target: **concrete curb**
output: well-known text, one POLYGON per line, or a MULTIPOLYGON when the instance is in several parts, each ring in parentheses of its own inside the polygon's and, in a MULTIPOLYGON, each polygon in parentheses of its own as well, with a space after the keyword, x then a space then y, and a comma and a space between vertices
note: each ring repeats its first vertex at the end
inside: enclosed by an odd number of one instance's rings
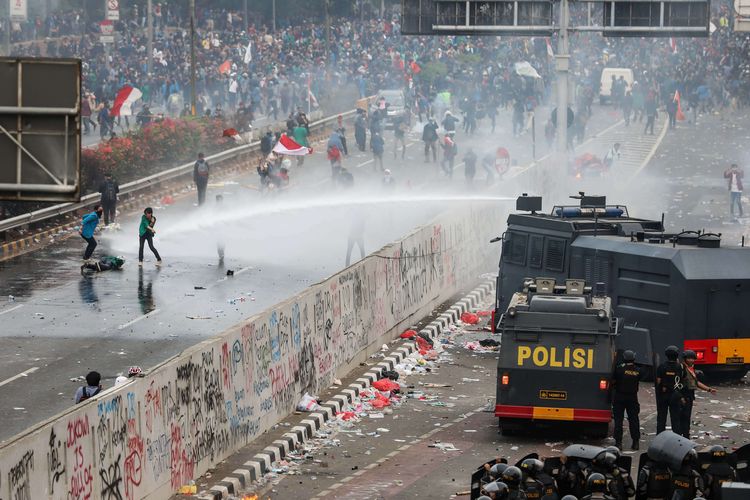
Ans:
MULTIPOLYGON (((361 377, 327 401, 321 404, 322 411, 309 413, 307 418, 287 432, 239 468, 198 495, 191 497, 204 500, 221 500, 237 494, 265 475, 271 468, 272 464, 286 456, 289 452, 313 437, 315 433, 328 421, 335 417, 336 413, 341 412, 343 407, 354 400, 363 389, 369 388, 372 383, 380 379, 384 370, 391 370, 404 359, 417 350, 415 341, 406 340, 400 346, 390 353, 361 377)), ((437 317, 420 331, 434 340, 460 319, 461 314, 474 308, 494 290, 494 281, 489 281, 480 285, 437 317)))

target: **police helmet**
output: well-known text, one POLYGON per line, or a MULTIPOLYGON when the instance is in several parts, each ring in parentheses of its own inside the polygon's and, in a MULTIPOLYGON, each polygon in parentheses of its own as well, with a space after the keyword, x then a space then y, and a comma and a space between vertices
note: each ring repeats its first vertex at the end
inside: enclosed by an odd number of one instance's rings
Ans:
POLYGON ((485 495, 480 495, 477 500, 492 500, 491 498, 485 495))
POLYGON ((490 468, 490 476, 496 479, 500 477, 507 468, 509 464, 503 463, 497 463, 490 468))
POLYGON ((679 356, 679 348, 673 345, 669 345, 665 350, 664 352, 666 359, 674 361, 675 359, 676 361, 679 356))
POLYGON ((606 481, 605 476, 599 473, 593 473, 588 476, 587 482, 587 491, 590 493, 600 492, 602 493, 606 491, 606 481))
POLYGON ((522 480, 522 474, 521 470, 517 467, 513 466, 508 466, 505 470, 502 475, 502 481, 511 487, 515 487, 519 486, 522 480))
POLYGON ((603 466, 610 466, 614 465, 617 460, 617 456, 608 450, 605 450, 596 455, 592 462, 596 465, 603 466))
POLYGON ((694 449, 690 449, 686 454, 684 458, 683 459, 683 464, 690 465, 696 465, 698 462, 698 454, 696 450, 694 449))
POLYGON ((608 446, 603 450, 614 455, 617 460, 621 455, 621 451, 618 447, 614 446, 608 446))
POLYGON ((564 496, 559 500, 578 500, 578 498, 574 495, 569 494, 564 496))
POLYGON ((494 499, 502 499, 507 498, 509 489, 505 483, 501 481, 494 481, 483 486, 482 491, 486 494, 494 494, 494 499))
POLYGON ((622 358, 624 362, 634 362, 636 358, 635 356, 635 352, 631 350, 625 350, 623 353, 622 358))
POLYGON ((697 355, 696 355, 695 351, 691 350, 687 350, 683 352, 683 358, 686 359, 693 359, 693 360, 697 359, 697 355))
POLYGON ((520 465, 520 469, 527 474, 532 477, 534 477, 543 470, 544 465, 542 461, 534 458, 524 459, 520 465))
POLYGON ((711 461, 715 461, 719 462, 724 460, 726 457, 726 450, 723 446, 719 445, 714 445, 709 448, 710 458, 711 456, 711 461))

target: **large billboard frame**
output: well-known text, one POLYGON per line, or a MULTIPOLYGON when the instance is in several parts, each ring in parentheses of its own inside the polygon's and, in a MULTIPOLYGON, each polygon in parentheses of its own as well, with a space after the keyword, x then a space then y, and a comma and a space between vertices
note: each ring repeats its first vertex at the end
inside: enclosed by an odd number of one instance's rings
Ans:
POLYGON ((0 167, 0 200, 21 201, 76 202, 80 200, 80 162, 81 140, 80 128, 81 92, 81 59, 8 57, 0 59, 0 153, 5 159, 0 167))

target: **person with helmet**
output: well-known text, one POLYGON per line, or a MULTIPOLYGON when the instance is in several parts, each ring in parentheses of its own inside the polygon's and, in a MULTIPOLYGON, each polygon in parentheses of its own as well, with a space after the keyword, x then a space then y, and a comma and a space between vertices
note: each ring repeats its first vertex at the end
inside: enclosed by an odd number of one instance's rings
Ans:
POLYGON ((614 436, 617 448, 622 448, 624 414, 627 410, 630 434, 632 441, 631 450, 639 450, 640 428, 639 416, 640 408, 638 400, 639 381, 643 377, 643 373, 635 364, 635 353, 630 350, 625 350, 622 356, 623 363, 616 367, 613 379, 614 397, 613 402, 614 436))
POLYGON ((585 487, 588 464, 574 457, 569 457, 564 454, 561 457, 561 464, 556 479, 558 490, 561 494, 570 494, 579 497, 585 494, 585 487))
MULTIPOLYGON (((521 470, 524 474, 524 478, 527 475, 534 479, 542 485, 542 500, 557 500, 557 484, 555 484, 555 479, 544 471, 544 464, 541 460, 534 458, 529 458, 521 462, 521 470)), ((529 494, 529 489, 526 487, 526 497, 533 498, 529 494)))
POLYGON ((578 498, 574 495, 569 494, 564 496, 559 500, 578 500, 578 498))
POLYGON ((635 494, 635 488, 631 477, 628 471, 618 465, 618 461, 620 454, 620 450, 615 447, 607 447, 592 460, 591 467, 591 472, 602 474, 607 479, 607 490, 612 497, 618 500, 626 500, 635 494))
POLYGON ((670 403, 670 413, 674 411, 679 415, 679 432, 673 428, 673 432, 681 435, 687 439, 690 439, 690 427, 692 411, 696 388, 715 394, 717 389, 709 387, 698 380, 694 365, 697 358, 696 353, 691 350, 686 350, 683 354, 683 365, 682 378, 676 382, 675 388, 678 392, 672 399, 670 403))
POLYGON ((544 465, 537 459, 530 458, 522 461, 519 467, 522 472, 522 479, 520 487, 522 491, 526 494, 526 498, 530 500, 541 500, 544 490, 544 486, 540 481, 536 479, 536 472, 537 466, 535 462, 539 462, 539 471, 544 465))
POLYGON ((526 500, 526 493, 521 489, 521 485, 523 478, 523 474, 520 468, 513 466, 509 466, 504 471, 501 477, 502 482, 506 484, 508 488, 508 500, 526 500))
POLYGON ((736 475, 735 471, 727 461, 727 453, 725 448, 720 445, 714 445, 709 448, 710 462, 703 471, 703 479, 705 486, 705 495, 710 500, 722 500, 722 484, 726 482, 731 482, 736 480, 736 475))
POLYGON ((501 478, 503 473, 508 467, 508 463, 497 463, 489 468, 489 475, 493 481, 501 478))
POLYGON ((604 475, 600 473, 592 473, 587 477, 586 488, 587 494, 581 500, 615 500, 615 498, 607 494, 607 481, 604 475))
POLYGON ((690 449, 686 454, 679 469, 677 470, 672 470, 672 493, 671 500, 694 500, 695 497, 702 496, 705 489, 701 475, 697 472, 698 462, 698 455, 695 449, 690 449))
POLYGON ((507 500, 509 497, 509 489, 507 485, 501 481, 494 481, 484 485, 481 490, 481 494, 493 500, 507 500))
MULTIPOLYGON (((676 379, 682 378, 682 367, 678 360, 679 354, 679 350, 675 345, 670 345, 665 350, 666 361, 662 363, 657 367, 655 383, 657 414, 657 428, 656 433, 659 434, 666 429, 666 424, 667 414, 674 391, 675 383, 676 379)), ((679 414, 670 411, 670 419, 673 432, 678 433, 679 421, 679 414)))
POLYGON ((636 500, 666 500, 670 498, 671 480, 671 474, 669 469, 665 463, 653 459, 646 453, 645 462, 638 473, 636 492, 636 500))

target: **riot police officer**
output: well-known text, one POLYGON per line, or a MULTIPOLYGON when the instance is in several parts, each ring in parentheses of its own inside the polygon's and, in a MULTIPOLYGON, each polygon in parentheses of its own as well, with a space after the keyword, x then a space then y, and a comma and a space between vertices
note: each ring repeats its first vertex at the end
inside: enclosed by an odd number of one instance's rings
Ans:
POLYGON ((648 455, 646 455, 646 461, 643 465, 638 474, 636 500, 666 500, 670 497, 671 483, 671 474, 669 469, 665 463, 654 460, 648 455))
POLYGON ((561 494, 572 495, 579 497, 585 494, 586 476, 586 470, 588 464, 574 457, 569 457, 563 454, 561 458, 562 463, 558 472, 557 481, 558 489, 561 494))
POLYGON ((727 461, 727 455, 726 450, 723 446, 715 445, 710 447, 709 451, 710 457, 710 462, 704 469, 703 474, 703 478, 705 486, 705 494, 708 499, 713 500, 722 500, 722 496, 721 485, 726 482, 730 482, 736 480, 736 474, 733 468, 727 461))
POLYGON ((509 490, 508 486, 504 483, 500 481, 493 481, 483 486, 481 493, 486 496, 493 500, 508 500, 509 496, 509 490))
POLYGON ((624 415, 627 410, 630 434, 632 439, 632 450, 639 450, 640 428, 639 415, 640 409, 638 397, 639 382, 643 374, 635 364, 635 353, 629 349, 622 354, 623 363, 617 366, 614 375, 613 385, 614 389, 613 409, 614 425, 614 439, 618 448, 622 448, 623 426, 624 415))
MULTIPOLYGON (((542 484, 542 500, 558 500, 557 486, 555 480, 551 475, 544 471, 544 464, 541 460, 535 459, 526 459, 521 464, 521 470, 542 484)), ((527 496, 529 496, 527 490, 527 496)))
POLYGON ((704 488, 704 484, 701 475, 697 472, 696 468, 698 464, 698 456, 696 450, 691 448, 685 456, 679 469, 677 470, 672 470, 672 493, 671 500, 693 500, 698 496, 703 496, 704 488))
POLYGON ((716 393, 716 389, 709 387, 698 380, 694 365, 697 357, 695 352, 691 350, 686 350, 683 354, 683 365, 682 378, 676 382, 675 390, 680 392, 674 395, 670 403, 670 413, 675 412, 679 413, 679 429, 672 431, 688 439, 690 438, 690 427, 693 404, 695 397, 695 390, 701 389, 711 393, 716 393))
POLYGON ((607 494, 607 481, 604 475, 597 473, 591 473, 587 480, 587 494, 581 500, 615 500, 615 498, 607 494))
POLYGON ((520 469, 514 466, 508 466, 502 474, 501 479, 508 487, 508 500, 526 500, 526 494, 521 488, 521 484, 523 475, 520 469))
POLYGON ((617 462, 619 455, 619 450, 614 447, 608 447, 600 453, 592 460, 591 467, 592 473, 597 473, 601 474, 606 478, 607 490, 612 496, 618 500, 626 500, 635 493, 632 479, 627 471, 618 466, 617 462))
POLYGON ((521 488, 526 494, 527 500, 541 500, 544 495, 545 487, 543 483, 537 479, 537 471, 541 471, 543 467, 543 463, 537 459, 530 458, 522 461, 519 467, 523 475, 521 484, 521 488))
MULTIPOLYGON (((657 435, 666 429, 666 420, 671 398, 674 393, 675 384, 677 380, 682 378, 682 367, 678 360, 679 354, 679 350, 675 345, 671 345, 666 348, 665 353, 666 361, 660 364, 657 368, 655 383, 657 412, 657 435)), ((671 425, 673 432, 678 432, 679 422, 679 413, 670 412, 671 425)))

